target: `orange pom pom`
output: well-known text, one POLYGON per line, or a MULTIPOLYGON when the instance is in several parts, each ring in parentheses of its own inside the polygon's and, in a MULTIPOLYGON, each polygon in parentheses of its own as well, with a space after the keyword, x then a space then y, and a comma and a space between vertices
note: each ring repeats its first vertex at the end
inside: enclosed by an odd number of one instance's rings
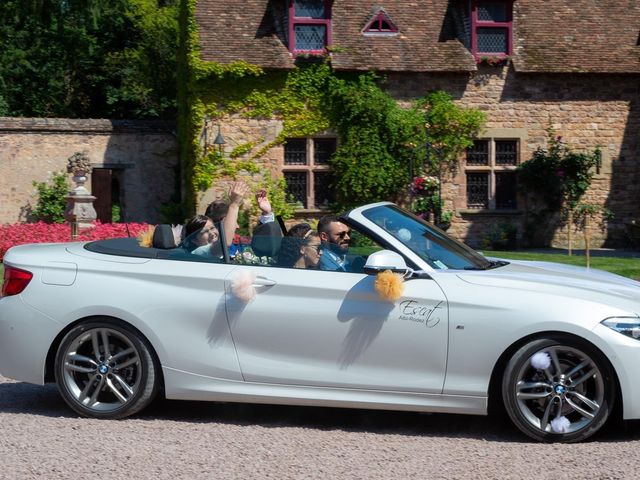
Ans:
POLYGON ((142 247, 147 247, 147 248, 152 246, 152 241, 155 229, 155 226, 151 225, 147 229, 142 231, 137 237, 139 245, 142 247))
POLYGON ((402 296, 404 289, 403 278, 400 274, 394 273, 389 270, 385 270, 377 275, 375 283, 375 288, 379 296, 384 300, 394 302, 402 296))

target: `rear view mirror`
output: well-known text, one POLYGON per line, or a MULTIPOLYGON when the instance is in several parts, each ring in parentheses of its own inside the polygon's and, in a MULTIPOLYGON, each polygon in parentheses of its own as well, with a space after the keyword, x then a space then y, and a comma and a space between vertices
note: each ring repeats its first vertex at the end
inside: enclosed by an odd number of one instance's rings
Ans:
POLYGON ((375 275, 380 272, 387 270, 405 275, 411 271, 407 266, 403 257, 398 253, 388 250, 382 250, 369 255, 369 256, 364 267, 364 273, 371 275, 375 275))

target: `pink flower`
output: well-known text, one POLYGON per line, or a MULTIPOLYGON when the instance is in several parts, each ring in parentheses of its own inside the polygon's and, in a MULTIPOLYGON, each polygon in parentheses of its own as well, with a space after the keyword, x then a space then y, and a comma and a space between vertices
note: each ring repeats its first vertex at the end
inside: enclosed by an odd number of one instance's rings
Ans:
MULTIPOLYGON (((62 243, 71 242, 71 232, 69 224, 49 224, 43 222, 21 223, 0 225, 0 262, 8 249, 16 245, 35 243, 62 243)), ((135 237, 149 226, 145 223, 130 223, 126 224, 120 223, 103 224, 98 221, 93 224, 92 228, 82 231, 74 241, 90 241, 111 238, 117 238, 130 236, 135 237)))

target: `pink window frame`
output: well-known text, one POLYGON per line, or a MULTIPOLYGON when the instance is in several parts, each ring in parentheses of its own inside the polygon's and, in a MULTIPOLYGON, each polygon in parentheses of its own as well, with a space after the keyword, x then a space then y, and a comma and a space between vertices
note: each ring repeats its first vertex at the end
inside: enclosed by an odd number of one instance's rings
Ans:
POLYGON ((362 31, 362 33, 371 33, 375 34, 386 33, 397 33, 398 29, 396 26, 385 13, 381 11, 368 23, 362 31), (391 28, 390 30, 385 30, 379 29, 371 30, 372 26, 377 23, 379 28, 381 21, 385 21, 391 28))
POLYGON ((326 47, 331 45, 332 41, 331 22, 331 14, 332 0, 324 0, 324 6, 325 18, 321 19, 316 19, 309 17, 299 17, 295 16, 295 8, 293 0, 289 0, 289 23, 288 27, 289 41, 289 49, 292 54, 322 54, 326 52, 326 47), (325 25, 325 47, 321 50, 300 50, 296 49, 295 40, 295 25, 325 25))
POLYGON ((488 56, 502 58, 512 55, 513 43, 512 35, 513 31, 513 0, 472 0, 471 7, 471 51, 476 59, 483 56, 488 56), (482 27, 495 28, 503 28, 507 29, 507 52, 482 52, 478 51, 477 40, 477 28, 484 28, 482 27), (488 3, 504 3, 507 10, 507 15, 508 21, 502 22, 484 21, 478 20, 478 5, 488 3))

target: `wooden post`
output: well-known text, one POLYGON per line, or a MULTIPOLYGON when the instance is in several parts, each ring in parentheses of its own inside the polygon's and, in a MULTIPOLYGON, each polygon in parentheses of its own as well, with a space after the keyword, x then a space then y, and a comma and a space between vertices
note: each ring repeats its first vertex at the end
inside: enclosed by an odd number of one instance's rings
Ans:
POLYGON ((589 221, 589 217, 590 217, 589 213, 585 212, 584 223, 584 231, 585 245, 586 265, 588 269, 590 266, 590 242, 589 221))
POLYGON ((568 256, 572 256, 572 234, 573 214, 573 210, 569 207, 568 214, 568 256))

